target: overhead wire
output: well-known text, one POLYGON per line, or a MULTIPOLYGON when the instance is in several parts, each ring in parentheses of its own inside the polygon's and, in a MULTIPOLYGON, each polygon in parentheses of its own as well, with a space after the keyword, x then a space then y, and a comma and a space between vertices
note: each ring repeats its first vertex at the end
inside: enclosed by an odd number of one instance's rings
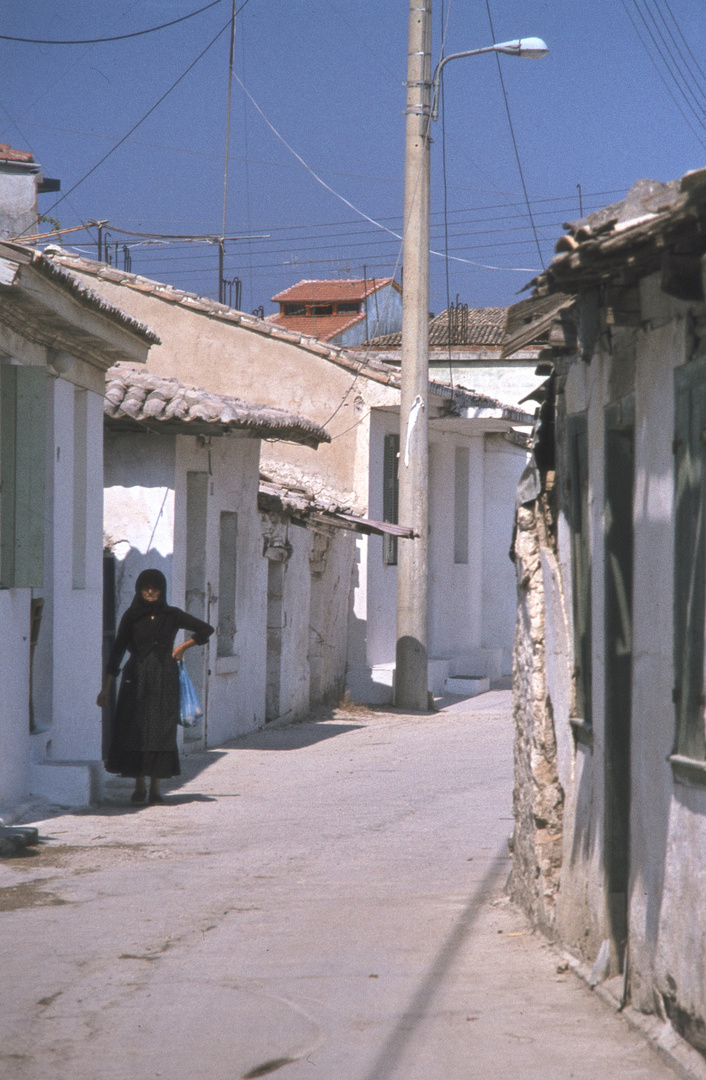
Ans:
POLYGON ((621 0, 621 4, 643 48, 647 54, 659 78, 683 119, 703 149, 706 149, 706 142, 700 133, 696 130, 691 121, 662 72, 653 54, 645 40, 633 16, 626 0, 621 0))
POLYGON ((643 0, 645 10, 655 31, 654 35, 637 1, 633 0, 634 5, 640 16, 664 64, 688 107, 701 125, 705 127, 704 120, 703 103, 699 101, 698 93, 700 89, 696 83, 697 94, 689 83, 690 69, 686 68, 686 72, 673 53, 662 32, 647 0, 643 0), (662 49, 656 39, 655 34, 661 43, 662 49))
MULTIPOLYGON (((495 57, 503 95, 507 117, 519 173, 528 213, 534 235, 537 250, 542 270, 545 266, 538 235, 535 225, 530 202, 525 182, 523 170, 516 138, 501 66, 499 53, 494 53, 495 57)), ((495 36, 490 5, 490 0, 486 0, 486 5, 492 40, 495 41, 495 36)))
MULTIPOLYGON (((139 128, 167 97, 183 80, 220 38, 231 23, 230 17, 227 22, 196 58, 160 97, 155 103, 109 151, 65 193, 50 207, 46 213, 50 213, 104 163, 130 136, 133 132, 139 128)), ((236 14, 242 10, 250 0, 243 0, 236 14)))
MULTIPOLYGON (((63 195, 50 207, 48 214, 52 211, 62 202, 105 162, 158 107, 212 47, 230 25, 230 18, 228 21, 205 48, 169 88, 157 101, 103 157, 90 169, 63 195)), ((244 5, 249 0, 244 0, 244 5)))
MULTIPOLYGON (((234 77, 256 110, 273 133, 316 181, 336 198, 369 223, 401 241, 402 236, 361 210, 325 181, 297 152, 279 131, 275 127, 247 89, 238 75, 234 72, 234 77)), ((479 263, 475 264, 473 260, 464 259, 457 256, 449 256, 455 261, 474 264, 484 269, 496 270, 509 269, 519 272, 536 272, 536 268, 520 267, 509 268, 479 263)), ((443 258, 444 254, 431 248, 430 253, 443 258)))
POLYGON ((701 76, 706 82, 706 74, 700 65, 687 40, 683 33, 670 5, 669 0, 663 0, 664 4, 668 11, 676 29, 697 69, 701 76))
POLYGON ((84 45, 91 45, 125 40, 151 34, 186 21, 223 2, 223 0, 211 0, 211 2, 195 11, 160 25, 143 30, 119 35, 88 39, 57 40, 53 39, 36 39, 0 34, 0 39, 12 42, 42 45, 57 45, 61 46, 84 45))
MULTIPOLYGON (((706 77, 700 68, 683 36, 680 32, 678 26, 675 21, 675 28, 682 38, 687 49, 694 60, 696 71, 694 71, 689 59, 684 53, 672 30, 666 17, 660 6, 659 0, 653 0, 656 11, 674 48, 678 54, 684 69, 688 74, 697 90, 697 93, 703 95, 704 91, 703 87, 699 85, 699 74, 706 83, 706 77)), ((672 16, 671 9, 667 3, 667 8, 672 16)), ((702 110, 703 112, 703 103, 701 103, 702 110)))

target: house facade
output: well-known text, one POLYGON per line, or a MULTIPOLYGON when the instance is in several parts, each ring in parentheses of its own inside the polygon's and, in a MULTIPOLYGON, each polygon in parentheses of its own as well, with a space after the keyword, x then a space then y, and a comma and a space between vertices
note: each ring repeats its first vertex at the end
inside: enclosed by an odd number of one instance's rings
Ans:
POLYGON ((16 150, 7 144, 0 144, 0 238, 11 239, 38 232, 38 217, 37 196, 41 193, 57 192, 60 188, 60 181, 44 177, 40 164, 35 163, 32 152, 16 150))
POLYGON ((103 399, 106 369, 117 360, 142 365, 157 337, 142 324, 108 303, 42 255, 23 246, 2 241, 0 253, 0 626, 4 645, 0 676, 0 805, 15 803, 35 793, 63 803, 88 804, 100 783, 101 735, 95 700, 101 672, 103 399))
POLYGON ((706 864, 706 748, 704 732, 704 682, 706 590, 704 519, 706 492, 706 303, 704 290, 706 169, 670 183, 639 181, 623 201, 576 223, 559 241, 553 263, 534 283, 537 299, 565 294, 572 302, 556 315, 550 336, 555 436, 549 423, 537 437, 537 467, 524 476, 517 520, 519 615, 515 668, 516 765, 513 894, 535 918, 593 968, 592 982, 609 981, 622 1003, 667 1021, 699 1050, 705 1052, 706 993, 702 947, 706 926, 701 896, 706 864))
MULTIPOLYGON (((477 391, 514 406, 522 404, 543 380, 536 370, 542 342, 536 327, 528 342, 513 339, 515 326, 508 327, 509 313, 516 310, 503 307, 472 308, 456 299, 456 303, 429 321, 429 374, 435 381, 477 391), (503 347, 511 341, 511 351, 503 347)), ((401 331, 374 336, 360 346, 360 354, 399 367, 401 352, 401 331)), ((519 313, 518 323, 523 324, 523 314, 519 313)))
MULTIPOLYGON (((261 466, 276 484, 302 488, 323 505, 334 505, 360 517, 396 529, 396 471, 399 452, 400 375, 390 365, 357 357, 345 350, 202 298, 85 259, 54 256, 109 300, 123 304, 137 317, 149 316, 163 343, 151 353, 149 371, 225 395, 235 395, 309 417, 329 431, 332 440, 315 451, 282 441, 263 441, 261 466)), ((436 693, 452 678, 494 679, 510 673, 515 609, 514 571, 507 555, 511 540, 515 485, 526 461, 526 443, 515 429, 534 421, 524 410, 481 395, 430 382, 428 400, 435 509, 432 524, 432 554, 430 574, 431 689, 436 693)), ((396 543, 374 533, 358 537, 348 636, 347 686, 357 700, 388 701, 392 698, 396 634, 396 543)))
POLYGON ((376 278, 320 280, 303 280, 273 297, 271 301, 279 304, 280 312, 268 317, 268 321, 295 332, 346 347, 359 345, 371 335, 391 333, 400 329, 402 316, 402 289, 392 277, 376 278))

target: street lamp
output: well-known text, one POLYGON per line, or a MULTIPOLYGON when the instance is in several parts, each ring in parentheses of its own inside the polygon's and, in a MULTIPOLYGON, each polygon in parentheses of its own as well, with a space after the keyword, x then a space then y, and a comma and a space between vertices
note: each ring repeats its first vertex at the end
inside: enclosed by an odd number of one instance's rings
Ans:
POLYGON ((438 120, 438 109, 440 80, 443 69, 449 61, 461 58, 492 52, 534 59, 542 58, 549 52, 548 48, 542 39, 534 37, 529 37, 496 44, 487 47, 451 54, 442 58, 436 68, 433 79, 433 92, 431 116, 434 121, 438 120))
POLYGON ((428 417, 429 193, 430 181, 429 128, 438 111, 439 84, 444 65, 453 59, 490 52, 533 58, 545 56, 548 48, 540 38, 524 38, 443 57, 431 77, 431 0, 410 0, 409 13, 405 165, 404 245, 403 250, 404 280, 402 321, 399 476, 399 520, 412 527, 414 539, 400 539, 398 549, 397 630, 395 688, 395 704, 402 709, 428 711, 428 417))

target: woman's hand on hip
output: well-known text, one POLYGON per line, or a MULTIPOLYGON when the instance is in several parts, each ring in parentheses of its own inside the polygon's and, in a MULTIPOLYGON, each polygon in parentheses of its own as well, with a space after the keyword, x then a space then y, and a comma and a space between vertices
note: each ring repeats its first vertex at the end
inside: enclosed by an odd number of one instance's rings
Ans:
POLYGON ((174 648, 172 655, 175 660, 179 662, 183 659, 184 653, 196 643, 192 638, 182 643, 174 648))

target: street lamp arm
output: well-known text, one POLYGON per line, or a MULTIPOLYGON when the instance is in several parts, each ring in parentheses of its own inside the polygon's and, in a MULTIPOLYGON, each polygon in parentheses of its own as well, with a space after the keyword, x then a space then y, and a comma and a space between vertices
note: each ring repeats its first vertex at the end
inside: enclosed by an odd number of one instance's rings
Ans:
POLYGON ((548 48, 541 38, 531 37, 496 44, 486 47, 460 52, 443 57, 437 65, 432 82, 432 100, 431 117, 434 121, 438 120, 439 98, 439 92, 441 76, 444 66, 451 60, 492 52, 535 59, 541 58, 547 54, 548 48))

